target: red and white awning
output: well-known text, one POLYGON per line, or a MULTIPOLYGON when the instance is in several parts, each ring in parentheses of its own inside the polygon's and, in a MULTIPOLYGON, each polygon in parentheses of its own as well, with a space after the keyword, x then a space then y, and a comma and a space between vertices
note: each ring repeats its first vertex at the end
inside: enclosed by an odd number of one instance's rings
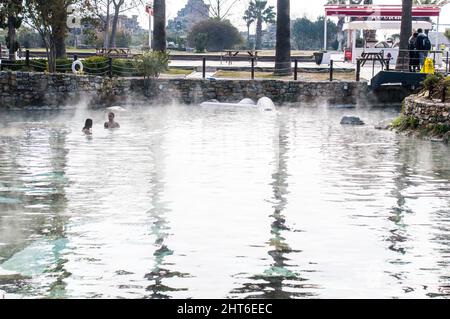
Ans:
MULTIPOLYGON (((356 17, 402 17, 402 5, 373 5, 369 6, 349 5, 326 5, 325 10, 326 16, 333 16, 356 17)), ((440 17, 441 8, 438 6, 413 6, 412 15, 414 17, 440 17)))
MULTIPOLYGON (((343 31, 356 30, 400 30, 401 26, 401 21, 352 21, 354 22, 345 23, 343 27, 343 31)), ((424 30, 431 30, 433 26, 431 22, 425 21, 413 21, 412 26, 414 30, 421 28, 424 30)))

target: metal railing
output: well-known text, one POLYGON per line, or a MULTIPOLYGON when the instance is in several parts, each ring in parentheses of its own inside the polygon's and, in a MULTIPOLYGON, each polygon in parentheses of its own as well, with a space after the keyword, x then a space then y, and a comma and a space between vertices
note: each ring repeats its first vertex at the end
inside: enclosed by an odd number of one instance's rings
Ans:
POLYGON ((396 70, 406 72, 413 72, 415 73, 420 72, 424 64, 425 58, 432 58, 435 69, 436 72, 440 72, 448 76, 450 68, 450 52, 442 50, 433 50, 429 51, 421 50, 399 50, 399 55, 397 59, 397 65, 396 70))
MULTIPOLYGON (((89 62, 86 59, 82 60, 85 74, 92 75, 107 76, 111 77, 116 76, 126 77, 135 76, 142 76, 142 72, 134 66, 130 59, 116 59, 104 57, 105 59, 99 62, 89 62)), ((43 58, 38 58, 32 54, 29 50, 25 50, 16 61, 11 61, 6 59, 0 60, 0 71, 8 70, 13 71, 27 71, 44 72, 48 71, 48 66, 47 59, 43 58)), ((262 70, 273 73, 275 69, 270 67, 264 68, 257 66, 256 58, 248 58, 249 66, 242 66, 237 69, 249 71, 249 78, 253 80, 257 77, 257 71, 262 70)), ((56 73, 65 73, 72 72, 72 61, 77 61, 80 57, 79 53, 72 55, 72 59, 62 59, 57 62, 56 69, 56 73)), ((294 81, 298 81, 299 77, 299 60, 295 59, 288 63, 294 67, 287 67, 281 70, 277 69, 276 71, 284 73, 292 73, 294 81)), ((197 60, 192 59, 193 62, 201 60, 201 71, 203 80, 207 78, 208 57, 197 58, 197 60)), ((329 80, 333 82, 335 72, 334 61, 331 61, 329 67, 329 80)), ((228 70, 225 68, 214 66, 219 70, 228 70)), ((211 61, 217 61, 212 58, 211 61)), ((326 68, 322 68, 326 72, 326 68)), ((194 69, 196 67, 190 66, 194 69)))

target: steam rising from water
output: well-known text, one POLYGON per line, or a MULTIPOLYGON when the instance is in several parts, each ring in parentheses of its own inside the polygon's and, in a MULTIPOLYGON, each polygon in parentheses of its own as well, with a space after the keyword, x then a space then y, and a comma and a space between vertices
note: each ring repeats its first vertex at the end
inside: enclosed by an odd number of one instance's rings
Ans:
POLYGON ((126 107, 128 111, 115 113, 123 129, 112 131, 102 129, 107 112, 84 109, 52 113, 2 114, 1 126, 5 129, 20 127, 16 122, 24 123, 20 134, 0 135, 0 197, 9 199, 0 204, 0 266, 30 277, 6 282, 0 278, 0 290, 32 297, 162 298, 279 297, 415 297, 446 296, 448 230, 445 226, 448 216, 450 180, 447 147, 409 139, 387 132, 373 131, 373 124, 396 114, 398 110, 345 109, 309 106, 279 108, 279 112, 260 112, 256 109, 185 106, 172 105, 163 107, 126 107), (366 127, 343 127, 338 124, 343 115, 358 115, 367 123, 366 127), (90 139, 80 133, 86 117, 94 119, 94 134, 90 139))

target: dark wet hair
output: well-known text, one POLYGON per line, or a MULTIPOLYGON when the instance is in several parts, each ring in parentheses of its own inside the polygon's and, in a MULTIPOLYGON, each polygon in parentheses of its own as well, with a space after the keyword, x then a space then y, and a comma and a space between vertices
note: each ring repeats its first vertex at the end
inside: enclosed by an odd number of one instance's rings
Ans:
POLYGON ((86 119, 85 125, 83 129, 83 130, 87 129, 91 129, 93 125, 93 120, 91 119, 86 119))
POLYGON ((112 112, 110 112, 109 111, 108 116, 111 115, 114 117, 115 117, 115 114, 112 112))
POLYGON ((420 28, 416 31, 419 33, 423 33, 423 29, 420 28))

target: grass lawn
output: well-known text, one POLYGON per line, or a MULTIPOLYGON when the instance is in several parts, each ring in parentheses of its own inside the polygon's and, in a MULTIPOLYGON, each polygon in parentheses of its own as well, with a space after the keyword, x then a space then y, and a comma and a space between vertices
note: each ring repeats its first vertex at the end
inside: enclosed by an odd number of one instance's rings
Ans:
MULTIPOLYGON (((95 55, 96 51, 95 49, 81 49, 67 48, 67 53, 94 53, 95 55)), ((35 52, 46 52, 45 48, 31 48, 30 51, 35 52)), ((23 50, 25 50, 24 48, 23 50)))
MULTIPOLYGON (((171 55, 191 55, 195 56, 197 55, 201 56, 204 55, 215 56, 219 56, 224 55, 225 52, 210 52, 200 53, 181 51, 177 51, 168 49, 171 55)), ((95 54, 97 49, 76 49, 70 47, 66 49, 68 54, 81 53, 91 53, 95 54)), ((312 57, 314 51, 305 51, 293 50, 290 55, 293 57, 305 56, 312 57)), ((275 56, 275 50, 261 50, 258 56, 275 56)), ((35 52, 45 52, 45 48, 31 48, 30 51, 35 52)), ((132 49, 132 54, 141 54, 143 51, 136 49, 132 49)), ((240 50, 240 54, 246 54, 246 50, 240 50)))
POLYGON ((191 69, 178 69, 172 68, 167 71, 163 72, 164 75, 182 75, 186 76, 190 74, 195 70, 191 69))
MULTIPOLYGON (((251 79, 251 72, 224 71, 218 71, 214 76, 218 78, 237 79, 251 79)), ((315 73, 303 72, 298 74, 298 81, 329 81, 329 73, 315 73)), ((270 79, 289 80, 293 80, 293 76, 276 76, 269 72, 255 72, 255 78, 260 79, 270 79)), ((355 80, 355 74, 352 72, 335 72, 333 79, 343 81, 350 81, 355 80)))
MULTIPOLYGON (((226 52, 210 52, 200 53, 181 51, 169 50, 172 55, 203 55, 220 56, 224 54, 226 52)), ((292 56, 313 56, 313 52, 316 52, 314 51, 302 51, 294 50, 290 52, 292 56)), ((259 56, 275 56, 275 50, 261 50, 259 54, 259 56)), ((246 50, 237 50, 241 52, 240 54, 245 54, 246 50)))

